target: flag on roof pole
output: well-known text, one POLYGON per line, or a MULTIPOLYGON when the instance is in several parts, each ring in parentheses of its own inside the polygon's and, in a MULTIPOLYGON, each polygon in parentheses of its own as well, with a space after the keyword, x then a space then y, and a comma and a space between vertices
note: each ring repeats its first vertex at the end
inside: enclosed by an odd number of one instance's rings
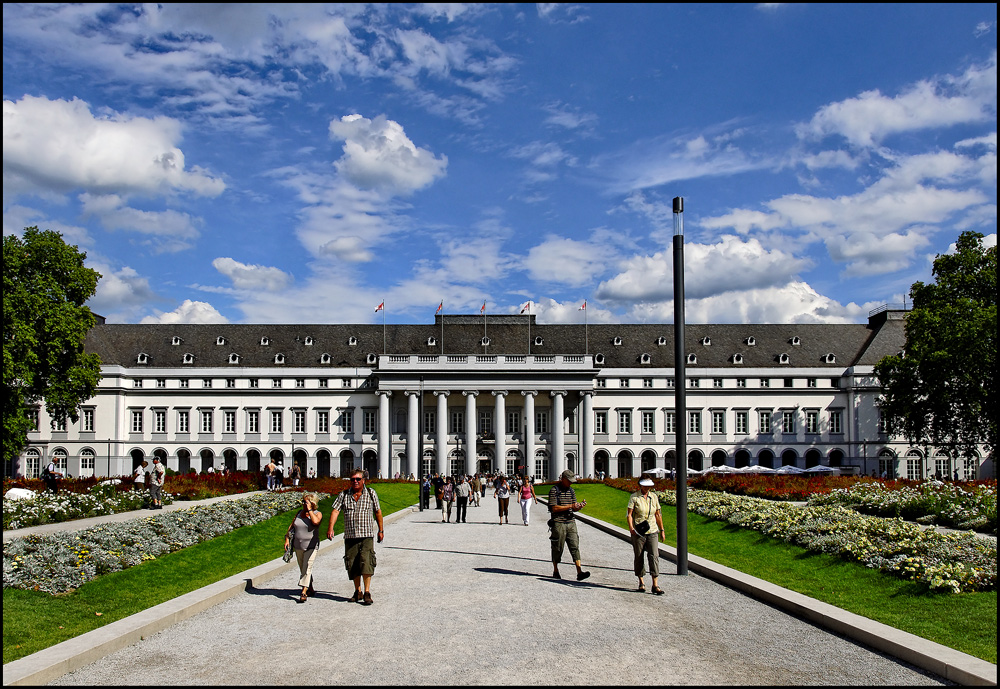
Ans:
POLYGON ((531 301, 528 301, 525 306, 521 309, 520 314, 524 314, 526 312, 530 313, 530 311, 531 301))
POLYGON ((380 310, 383 314, 383 354, 386 354, 386 322, 384 304, 384 298, 381 303, 375 308, 375 313, 378 313, 380 310))
POLYGON ((581 306, 580 305, 579 310, 586 310, 587 305, 587 301, 585 300, 581 306))
POLYGON ((583 310, 585 314, 585 356, 589 354, 589 343, 588 326, 587 301, 585 300, 581 306, 579 310, 583 310))
POLYGON ((435 312, 435 316, 436 315, 440 314, 443 308, 443 300, 442 300, 437 308, 435 312))
POLYGON ((375 313, 376 313, 383 310, 384 308, 384 299, 379 305, 375 307, 375 313))
POLYGON ((481 314, 485 315, 486 307, 486 302, 484 299, 484 302, 481 308, 481 314))
POLYGON ((529 300, 525 306, 521 310, 521 315, 527 312, 528 336, 528 354, 531 355, 531 342, 530 327, 531 323, 530 318, 530 313, 531 301, 529 300))
MULTIPOLYGON (((441 354, 444 355, 444 319, 442 314, 441 323, 441 354)), ((442 312, 443 308, 443 301, 442 299, 436 310, 435 315, 436 316, 442 312)))

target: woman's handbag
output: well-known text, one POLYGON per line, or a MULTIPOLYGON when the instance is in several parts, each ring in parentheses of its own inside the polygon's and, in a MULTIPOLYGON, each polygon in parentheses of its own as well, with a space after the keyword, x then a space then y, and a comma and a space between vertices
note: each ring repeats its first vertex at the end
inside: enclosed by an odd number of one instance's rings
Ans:
POLYGON ((645 534, 650 530, 650 525, 648 521, 644 521, 635 525, 635 531, 641 535, 645 534))
POLYGON ((291 540, 289 540, 285 548, 285 551, 282 558, 286 563, 291 561, 293 554, 293 546, 291 540))

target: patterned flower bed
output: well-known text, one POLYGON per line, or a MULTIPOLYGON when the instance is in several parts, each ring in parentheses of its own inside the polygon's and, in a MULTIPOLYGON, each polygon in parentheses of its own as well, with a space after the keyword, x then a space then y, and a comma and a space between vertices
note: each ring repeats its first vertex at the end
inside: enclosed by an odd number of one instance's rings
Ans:
POLYGON ((3 586, 55 593, 69 591, 103 574, 122 570, 140 563, 229 532, 237 528, 258 523, 299 505, 301 500, 299 491, 257 495, 148 516, 120 523, 102 525, 79 531, 15 539, 3 544, 3 586))

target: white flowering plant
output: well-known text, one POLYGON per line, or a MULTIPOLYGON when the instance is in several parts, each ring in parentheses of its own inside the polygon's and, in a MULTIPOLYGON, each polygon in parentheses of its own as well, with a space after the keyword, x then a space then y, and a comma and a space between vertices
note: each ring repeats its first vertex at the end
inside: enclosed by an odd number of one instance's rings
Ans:
MULTIPOLYGON (((123 491, 111 484, 97 484, 82 493, 61 490, 56 493, 37 492, 32 496, 14 500, 4 499, 2 509, 4 531, 83 518, 102 516, 141 509, 149 505, 149 494, 145 491, 123 491)), ((173 503, 174 498, 171 494, 162 493, 162 503, 168 505, 173 503)))

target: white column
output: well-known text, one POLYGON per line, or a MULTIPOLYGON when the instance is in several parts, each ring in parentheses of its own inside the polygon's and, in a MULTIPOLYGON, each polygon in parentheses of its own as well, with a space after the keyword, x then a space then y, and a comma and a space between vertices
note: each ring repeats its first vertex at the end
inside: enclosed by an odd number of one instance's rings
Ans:
POLYGON ((419 435, 421 431, 420 427, 419 410, 419 392, 415 391, 406 391, 406 395, 408 399, 407 424, 406 453, 408 468, 400 467, 400 472, 405 475, 410 471, 417 471, 419 467, 419 435))
POLYGON ((495 404, 495 414, 496 418, 494 423, 495 447, 497 461, 497 465, 502 472, 506 473, 506 448, 505 407, 505 398, 508 393, 506 390, 492 392, 496 399, 495 404))
POLYGON ((475 469, 477 460, 476 420, 476 403, 477 391, 464 391, 463 393, 466 397, 466 441, 465 445, 466 449, 466 473, 472 474, 476 473, 475 469))
POLYGON ((552 408, 551 432, 552 462, 550 466, 550 478, 557 479, 565 468, 563 406, 565 391, 551 391, 553 401, 552 408))
POLYGON ((593 428, 594 424, 593 403, 593 393, 586 390, 583 394, 583 408, 580 426, 581 454, 581 471, 584 478, 592 477, 594 473, 594 458, 593 445, 594 437, 593 428))
POLYGON ((389 423, 390 414, 389 411, 389 397, 393 394, 389 391, 380 391, 377 393, 379 400, 378 423, 378 454, 379 470, 383 476, 389 476, 390 472, 391 450, 391 431, 389 423))
MULTIPOLYGON (((535 472, 535 447, 534 402, 537 391, 524 391, 525 439, 526 471, 533 476, 535 472)), ((545 480, 549 477, 535 476, 536 480, 541 481, 545 480)))
POLYGON ((448 447, 447 420, 448 409, 447 404, 447 400, 450 393, 447 391, 435 391, 434 393, 437 397, 437 423, 436 452, 437 456, 436 463, 436 472, 443 475, 447 473, 448 447))

